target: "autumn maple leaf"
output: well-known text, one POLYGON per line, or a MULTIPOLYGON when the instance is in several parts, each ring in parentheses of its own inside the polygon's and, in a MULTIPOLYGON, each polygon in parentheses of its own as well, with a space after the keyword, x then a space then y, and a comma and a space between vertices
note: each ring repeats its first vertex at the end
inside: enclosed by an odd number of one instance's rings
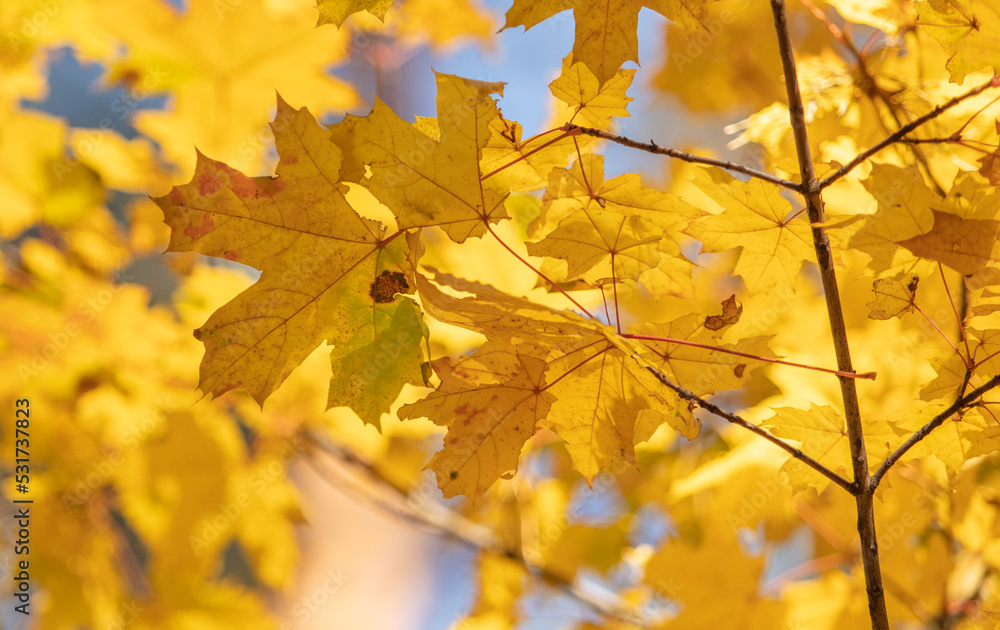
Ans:
POLYGON ((588 481, 617 462, 634 463, 634 444, 647 440, 664 421, 690 439, 698 435, 699 423, 688 415, 676 413, 677 401, 633 355, 634 348, 616 335, 611 328, 571 312, 558 311, 504 293, 487 286, 437 273, 434 282, 476 297, 459 299, 447 294, 419 274, 416 279, 421 301, 428 313, 439 320, 482 333, 489 340, 478 352, 456 363, 438 364, 443 387, 422 401, 402 406, 398 414, 403 418, 426 417, 449 429, 444 449, 430 462, 446 495, 478 496, 500 476, 513 472, 523 443, 538 428, 548 428, 565 441, 576 468, 588 481))
POLYGON ((587 65, 601 84, 611 79, 626 60, 638 62, 638 40, 636 34, 640 9, 645 6, 681 24, 690 30, 704 30, 707 16, 706 0, 551 0, 547 2, 538 2, 531 0, 516 0, 506 14, 507 20, 504 28, 523 26, 528 29, 564 10, 573 9, 576 28, 573 58, 587 65))
POLYGON ((206 346, 199 388, 216 396, 235 388, 246 389, 260 405, 285 379, 324 340, 332 346, 333 375, 328 404, 350 406, 367 422, 377 425, 404 383, 421 384, 422 340, 426 335, 419 307, 408 295, 415 289, 407 239, 386 236, 383 224, 363 217, 345 200, 346 186, 338 182, 342 156, 330 136, 304 108, 296 111, 279 98, 273 129, 280 158, 276 177, 250 177, 200 154, 193 181, 156 200, 172 230, 168 251, 194 251, 250 265, 262 271, 260 280, 215 313, 195 334, 206 346))
POLYGON ((457 243, 485 234, 487 225, 508 218, 503 202, 504 196, 482 185, 479 164, 481 153, 490 136, 490 125, 500 114, 491 95, 502 91, 502 83, 486 83, 438 73, 437 77, 439 118, 421 120, 419 124, 411 124, 400 119, 388 106, 377 99, 371 113, 365 117, 350 116, 331 128, 332 139, 344 153, 343 180, 363 184, 382 202, 394 210, 400 228, 439 226, 457 243))

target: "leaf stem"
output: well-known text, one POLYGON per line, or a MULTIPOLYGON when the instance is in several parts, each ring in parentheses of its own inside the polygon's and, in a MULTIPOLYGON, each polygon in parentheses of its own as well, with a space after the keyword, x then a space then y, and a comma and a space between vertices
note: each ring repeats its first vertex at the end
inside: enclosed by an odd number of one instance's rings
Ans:
POLYGON ((617 280, 615 268, 615 255, 612 251, 611 256, 611 267, 612 277, 611 279, 612 283, 614 303, 616 327, 616 331, 618 335, 622 335, 617 288, 617 280))
POLYGON ((492 236, 510 253, 522 263, 538 275, 538 276, 560 292, 582 312, 592 319, 596 319, 591 313, 578 302, 566 291, 516 252, 494 232, 491 226, 487 223, 485 223, 487 229, 492 236))
POLYGON ((379 241, 379 244, 383 246, 386 245, 407 231, 407 229, 400 229, 391 235, 379 241))
POLYGON ((695 342, 665 337, 660 337, 637 334, 620 333, 620 337, 677 344, 705 349, 765 362, 812 370, 836 375, 847 378, 857 378, 874 381, 877 376, 875 372, 858 373, 854 372, 847 372, 814 366, 751 354, 695 342))
POLYGON ((925 318, 925 319, 939 334, 944 341, 954 350, 956 354, 962 358, 966 368, 971 368, 970 361, 971 359, 967 357, 962 357, 961 353, 957 347, 947 336, 935 322, 916 304, 912 303, 913 308, 921 315, 925 318))
POLYGON ((611 322, 609 310, 606 298, 606 292, 603 285, 601 287, 601 292, 606 318, 609 323, 611 322))
MULTIPOLYGON (((508 163, 495 169, 489 173, 480 177, 480 182, 484 181, 493 175, 504 170, 529 157, 535 153, 571 134, 565 132, 546 142, 532 150, 520 156, 508 163)), ((545 134, 538 134, 537 137, 545 134)))
POLYGON ((655 154, 665 155, 688 162, 715 166, 757 178, 797 192, 801 192, 801 186, 793 182, 762 171, 728 161, 699 156, 674 149, 659 146, 654 142, 644 143, 597 129, 567 123, 561 128, 567 133, 581 133, 613 142, 621 145, 655 154))
POLYGON ((577 138, 577 134, 573 134, 572 137, 578 159, 577 163, 581 171, 582 178, 591 199, 596 199, 596 194, 588 179, 583 163, 582 156, 577 138))
POLYGON ((663 384, 683 399, 731 423, 742 427, 772 443, 843 488, 853 495, 858 494, 858 487, 795 447, 760 427, 751 423, 738 415, 724 410, 718 406, 674 383, 655 367, 647 363, 645 367, 651 373, 663 384))
POLYGON ((950 406, 936 416, 917 431, 899 447, 881 464, 876 472, 872 477, 871 483, 873 488, 877 486, 887 472, 905 453, 931 433, 935 429, 944 423, 948 418, 980 397, 985 393, 1000 384, 1000 374, 994 376, 985 383, 964 396, 959 398, 950 406))
POLYGON ((965 363, 967 368, 971 370, 973 359, 964 326, 963 318, 959 314, 951 294, 944 272, 942 264, 938 262, 939 272, 950 304, 954 313, 961 337, 965 347, 966 351, 965 363))

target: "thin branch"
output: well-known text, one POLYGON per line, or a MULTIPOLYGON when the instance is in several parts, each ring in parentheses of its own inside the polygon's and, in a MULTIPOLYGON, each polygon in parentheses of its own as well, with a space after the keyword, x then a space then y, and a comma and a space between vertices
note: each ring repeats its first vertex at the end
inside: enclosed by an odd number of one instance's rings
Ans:
POLYGON ((952 136, 941 138, 904 138, 898 141, 899 144, 917 145, 926 144, 955 144, 985 155, 990 155, 994 151, 989 151, 981 147, 973 145, 980 144, 986 146, 992 149, 992 145, 981 141, 965 139, 959 136, 952 136))
MULTIPOLYGON (((784 0, 770 0, 783 68, 789 112, 790 124, 794 135, 803 193, 808 210, 814 246, 839 370, 845 372, 854 372, 829 237, 824 228, 824 207, 821 192, 822 188, 816 177, 809 143, 804 110, 784 0)), ((873 630, 890 630, 882 582, 874 517, 874 492, 871 487, 859 404, 855 380, 840 375, 839 379, 852 463, 857 511, 857 528, 859 534, 870 616, 873 630)))
POLYGON ((883 149, 899 141, 911 132, 928 122, 936 118, 949 109, 991 88, 1000 86, 1000 77, 994 76, 991 80, 963 94, 953 98, 907 124, 872 147, 860 153, 846 164, 830 175, 818 182, 818 189, 822 190, 846 175, 859 165, 883 149))
POLYGON ((655 367, 647 364, 646 369, 656 377, 660 382, 673 391, 681 398, 731 423, 742 427, 772 443, 801 461, 852 494, 857 494, 858 486, 849 482, 842 477, 800 450, 780 438, 753 424, 736 414, 729 412, 682 387, 674 383, 655 367))
POLYGON ((565 290, 538 269, 537 269, 515 251, 495 233, 489 223, 486 223, 486 227, 490 234, 510 253, 522 263, 534 272, 551 286, 560 292, 572 303, 591 319, 597 319, 585 308, 565 290))
POLYGON ((588 135, 610 141, 621 145, 655 154, 666 155, 687 162, 715 166, 763 180, 797 192, 801 192, 801 185, 756 169, 728 161, 699 156, 674 149, 658 146, 655 142, 643 143, 600 130, 567 123, 561 128, 567 132, 588 135))
POLYGON ((935 429, 940 426, 950 417, 960 410, 966 407, 985 393, 1000 384, 1000 374, 994 376, 981 386, 975 389, 968 394, 958 399, 950 406, 936 416, 912 435, 883 462, 873 476, 871 481, 873 488, 877 486, 889 469, 914 446, 926 437, 935 429))
MULTIPOLYGON (((619 597, 617 593, 605 588, 599 597, 584 590, 560 574, 525 559, 520 547, 506 547, 492 530, 466 518, 453 510, 435 502, 423 500, 417 502, 405 487, 387 478, 372 464, 351 451, 312 432, 305 430, 304 435, 313 447, 336 461, 362 471, 375 486, 391 491, 396 501, 388 501, 373 489, 354 480, 352 490, 380 509, 412 523, 426 527, 438 534, 452 539, 476 551, 493 553, 504 556, 522 565, 526 571, 542 582, 556 585, 576 601, 605 617, 643 628, 649 628, 648 622, 630 605, 619 597)), ((342 490, 345 480, 312 456, 305 459, 327 482, 342 490)))
MULTIPOLYGON (((931 168, 930 163, 927 157, 919 144, 915 144, 910 147, 918 165, 926 176, 932 188, 939 196, 946 197, 946 191, 944 187, 936 178, 931 168)), ((881 90, 875 93, 875 98, 882 102, 896 126, 897 130, 903 127, 910 122, 907 112, 900 107, 893 99, 887 97, 881 90)), ((883 128, 887 128, 884 122, 880 119, 883 128)))
POLYGON ((903 138, 897 141, 902 144, 916 145, 921 144, 962 144, 963 140, 960 136, 958 137, 953 135, 948 137, 926 138, 903 138))

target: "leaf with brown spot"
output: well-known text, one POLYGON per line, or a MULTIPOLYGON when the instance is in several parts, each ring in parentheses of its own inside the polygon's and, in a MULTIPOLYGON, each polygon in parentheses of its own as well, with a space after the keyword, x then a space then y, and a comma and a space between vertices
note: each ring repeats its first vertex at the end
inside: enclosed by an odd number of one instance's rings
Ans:
POLYGON ((743 310, 743 306, 737 303, 735 297, 735 293, 722 302, 722 315, 717 315, 707 316, 704 324, 705 328, 716 332, 726 326, 738 323, 743 310))
POLYGON ((276 177, 248 177, 236 170, 199 154, 197 168, 191 183, 174 188, 168 195, 155 199, 172 230, 168 251, 194 251, 241 262, 262 271, 259 281, 214 313, 194 335, 206 345, 199 386, 203 392, 218 396, 235 387, 247 390, 260 405, 286 378, 322 342, 330 343, 333 369, 328 406, 349 406, 367 422, 378 426, 381 414, 387 411, 405 383, 423 384, 421 365, 425 360, 421 342, 427 335, 419 307, 411 297, 412 272, 407 238, 399 237, 386 242, 382 223, 361 217, 343 196, 348 187, 338 182, 342 155, 306 109, 296 110, 280 99, 273 127, 280 159, 276 177))
POLYGON ((870 310, 869 318, 875 320, 884 320, 896 317, 900 317, 904 314, 913 312, 915 305, 915 294, 919 280, 917 276, 906 279, 887 278, 874 280, 873 289, 876 298, 867 304, 870 310))
POLYGON ((385 270, 373 281, 368 295, 373 298, 376 303, 382 304, 392 302, 396 294, 409 292, 410 288, 405 275, 400 272, 385 270))

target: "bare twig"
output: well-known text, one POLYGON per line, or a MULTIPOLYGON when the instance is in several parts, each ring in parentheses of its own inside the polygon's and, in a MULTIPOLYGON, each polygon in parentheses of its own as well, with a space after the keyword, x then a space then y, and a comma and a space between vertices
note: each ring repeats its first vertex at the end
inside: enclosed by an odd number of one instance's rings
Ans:
POLYGON ((320 451, 333 460, 361 471, 372 482, 367 485, 357 480, 351 481, 334 472, 329 462, 325 464, 315 457, 307 457, 306 461, 327 481, 342 489, 345 482, 351 485, 349 489, 382 510, 454 540, 474 550, 502 555, 519 563, 531 574, 538 579, 557 586, 576 601, 605 617, 642 628, 650 628, 649 623, 635 609, 620 598, 617 593, 602 587, 591 586, 584 590, 561 575, 526 559, 519 547, 505 546, 491 529, 470 520, 438 503, 424 500, 414 501, 407 488, 387 478, 372 464, 351 451, 307 430, 304 434, 314 451, 320 451), (389 490, 394 500, 386 499, 370 485, 389 490), (599 587, 603 592, 598 595, 588 592, 599 587))
POLYGON ((675 392, 683 399, 731 423, 742 427, 750 431, 777 446, 852 494, 857 494, 859 488, 831 470, 802 451, 760 427, 751 423, 737 414, 729 412, 674 383, 655 367, 647 364, 646 369, 651 373, 664 385, 675 392))
POLYGON ((843 177, 859 165, 883 149, 901 140, 907 135, 924 124, 936 118, 949 109, 991 88, 1000 86, 1000 78, 994 76, 991 80, 947 101, 902 127, 872 147, 860 153, 846 164, 830 175, 818 182, 818 189, 822 190, 843 177))
MULTIPOLYGON (((824 210, 820 183, 816 178, 809 143, 802 100, 785 6, 783 0, 770 0, 783 68, 789 109, 789 117, 795 141, 803 193, 806 201, 818 266, 826 300, 828 316, 839 370, 853 373, 852 362, 843 312, 829 240, 824 228, 824 210)), ((857 523, 861 544, 862 559, 868 596, 869 609, 873 630, 889 630, 889 626, 882 583, 874 519, 873 490, 871 486, 855 379, 839 377, 852 461, 858 519, 857 523)))
POLYGON ((1000 384, 1000 374, 994 376, 981 386, 975 389, 968 394, 958 399, 951 405, 936 416, 912 435, 883 462, 873 476, 871 482, 873 489, 877 486, 891 466, 895 464, 903 455, 919 442, 929 435, 933 430, 940 426, 950 417, 976 400, 986 392, 1000 384))
POLYGON ((646 143, 640 142, 597 129, 590 128, 568 123, 561 128, 567 132, 574 132, 607 140, 621 145, 655 154, 666 155, 687 162, 714 166, 760 179, 797 192, 801 192, 801 186, 796 183, 756 169, 734 163, 729 161, 699 156, 674 149, 659 146, 654 142, 646 143))

